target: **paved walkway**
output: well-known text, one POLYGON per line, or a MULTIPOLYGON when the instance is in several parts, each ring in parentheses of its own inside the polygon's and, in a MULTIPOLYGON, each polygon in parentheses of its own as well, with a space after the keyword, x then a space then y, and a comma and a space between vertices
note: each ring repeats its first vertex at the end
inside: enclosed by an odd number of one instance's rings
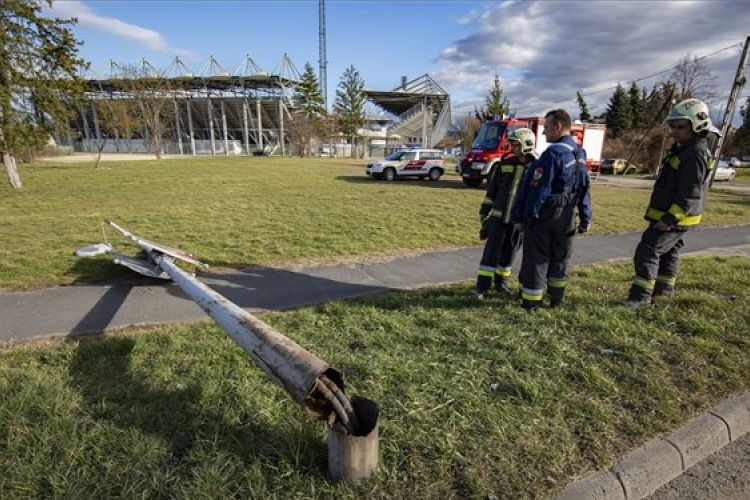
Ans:
MULTIPOLYGON (((439 251, 374 263, 319 266, 290 271, 264 267, 256 267, 225 273, 206 273, 199 275, 202 281, 238 305, 250 311, 291 309, 337 299, 349 298, 391 290, 404 290, 474 279, 481 252, 481 247, 468 247, 450 251, 439 251)), ((208 319, 207 315, 173 283, 152 283, 148 285, 78 285, 27 292, 0 293, 0 343, 105 332, 126 327, 208 319)), ((573 484, 566 498, 578 500, 643 498, 685 471, 686 456, 703 458, 750 431, 750 392, 742 399, 731 402, 700 420, 677 431, 675 440, 686 448, 684 452, 669 439, 661 439, 634 452, 617 465, 618 469, 601 473, 573 484), (701 425, 708 418, 710 426, 701 425)), ((685 252, 750 255, 750 224, 730 227, 694 230, 687 235, 685 252)), ((577 237, 572 265, 582 265, 631 258, 641 233, 628 233, 618 235, 577 237)), ((612 297, 613 304, 620 297, 612 297)))

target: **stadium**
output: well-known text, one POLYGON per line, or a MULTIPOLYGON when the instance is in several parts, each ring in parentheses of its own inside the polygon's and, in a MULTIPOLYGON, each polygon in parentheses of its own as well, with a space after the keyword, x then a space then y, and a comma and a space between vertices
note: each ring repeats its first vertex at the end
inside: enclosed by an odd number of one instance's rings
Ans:
MULTIPOLYGON (((83 152, 149 153, 157 148, 161 154, 188 155, 296 155, 290 131, 294 109, 292 99, 301 75, 285 53, 274 72, 265 72, 248 56, 235 71, 229 72, 213 57, 197 72, 192 72, 177 56, 167 68, 156 68, 144 59, 137 65, 125 66, 113 61, 102 75, 85 75, 87 100, 76 108, 76 116, 71 122, 72 133, 56 138, 58 143, 83 152), (113 110, 124 108, 140 111, 142 116, 158 114, 160 129, 135 120, 130 128, 113 110)), ((366 89, 367 124, 359 133, 363 154, 378 157, 406 144, 434 147, 446 135, 451 119, 449 95, 428 74, 411 80, 403 76, 398 87, 385 91, 366 89)), ((315 150, 329 155, 350 156, 352 145, 344 138, 335 136, 315 150)))

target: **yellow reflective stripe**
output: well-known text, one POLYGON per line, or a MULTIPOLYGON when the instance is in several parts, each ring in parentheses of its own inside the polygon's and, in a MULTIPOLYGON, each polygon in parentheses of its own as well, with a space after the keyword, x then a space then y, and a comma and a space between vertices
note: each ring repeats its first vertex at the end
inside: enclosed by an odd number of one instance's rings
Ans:
POLYGON ((489 215, 491 217, 496 217, 500 218, 503 216, 503 212, 501 210, 495 209, 494 208, 490 210, 489 215))
MULTIPOLYGON (((699 224, 702 218, 701 214, 693 216, 687 216, 681 208, 676 205, 672 205, 670 208, 669 213, 673 214, 677 220, 680 226, 690 226, 699 224), (674 212, 679 210, 680 214, 674 212)), ((646 218, 657 221, 660 220, 665 212, 653 208, 649 208, 646 213, 646 218)))
POLYGON ((495 267, 489 266, 480 266, 478 270, 478 275, 482 276, 486 276, 493 277, 495 272, 495 267))
POLYGON ((701 219, 701 215, 688 216, 684 210, 679 206, 675 204, 670 206, 668 212, 674 215, 680 225, 694 225, 699 223, 701 219))
POLYGON ((504 173, 508 174, 509 173, 513 173, 515 168, 515 165, 501 165, 501 172, 504 173))
POLYGON ((677 156, 672 156, 667 159, 667 164, 672 168, 676 170, 678 169, 679 165, 679 157, 677 156))
POLYGON ((506 277, 510 275, 511 273, 511 268, 501 268, 497 267, 495 271, 495 274, 502 277, 506 277))
POLYGON ((522 288, 521 292, 522 299, 530 301, 540 301, 543 299, 544 289, 536 289, 522 288))
POLYGON ((563 278, 558 279, 554 278, 549 278, 547 282, 549 288, 563 288, 565 287, 567 283, 567 279, 563 278))
POLYGON ((663 211, 660 211, 653 208, 648 208, 648 209, 646 213, 646 218, 653 220, 660 220, 664 213, 663 211))
POLYGON ((673 276, 659 275, 656 280, 658 282, 670 285, 674 285, 676 282, 676 277, 673 276))
POLYGON ((511 189, 506 203, 505 218, 504 216, 503 222, 507 224, 510 223, 511 211, 512 207, 515 202, 517 190, 524 174, 525 170, 525 166, 519 166, 515 171, 511 189))
POLYGON ((655 284, 655 280, 652 280, 641 278, 637 276, 633 278, 633 285, 649 290, 653 290, 655 284))

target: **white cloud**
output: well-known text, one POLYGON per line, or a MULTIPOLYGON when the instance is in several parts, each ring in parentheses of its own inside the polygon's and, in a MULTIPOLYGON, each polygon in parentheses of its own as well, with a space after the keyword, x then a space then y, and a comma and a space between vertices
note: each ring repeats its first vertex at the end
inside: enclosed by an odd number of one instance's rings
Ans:
MULTIPOLYGON (((613 90, 597 91, 632 81, 672 67, 684 56, 705 56, 745 40, 750 24, 750 3, 719 0, 636 2, 600 2, 532 0, 523 2, 513 1, 493 5, 481 13, 473 12, 470 17, 475 32, 450 44, 438 57, 438 70, 432 74, 445 89, 458 95, 476 93, 476 97, 452 100, 458 115, 483 104, 496 72, 503 78, 502 86, 513 107, 519 107, 519 114, 536 114, 555 107, 564 107, 577 116, 576 91, 584 91, 590 109, 595 112, 605 109, 613 90)), ((711 56, 706 62, 717 79, 720 94, 728 94, 742 47, 711 56)), ((663 75, 637 82, 639 86, 648 88, 669 75, 663 75)))
POLYGON ((175 55, 192 59, 200 58, 198 54, 190 50, 171 45, 162 34, 156 31, 119 20, 115 18, 102 16, 97 14, 81 1, 75 0, 53 2, 53 11, 56 16, 62 18, 77 18, 80 26, 99 31, 106 34, 132 42, 150 51, 175 55))

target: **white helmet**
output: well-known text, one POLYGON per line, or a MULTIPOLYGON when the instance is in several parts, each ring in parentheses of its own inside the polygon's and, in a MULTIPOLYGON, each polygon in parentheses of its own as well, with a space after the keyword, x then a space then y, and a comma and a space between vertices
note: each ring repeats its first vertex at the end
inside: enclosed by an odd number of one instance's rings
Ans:
POLYGON ((536 138, 534 134, 531 129, 525 128, 519 128, 512 132, 508 137, 508 141, 513 141, 517 142, 521 144, 521 152, 524 154, 532 154, 534 151, 536 138))
POLYGON ((713 130, 711 119, 710 120, 708 107, 703 101, 692 98, 681 101, 673 107, 669 115, 665 118, 665 123, 676 120, 690 120, 693 132, 698 133, 713 130))

